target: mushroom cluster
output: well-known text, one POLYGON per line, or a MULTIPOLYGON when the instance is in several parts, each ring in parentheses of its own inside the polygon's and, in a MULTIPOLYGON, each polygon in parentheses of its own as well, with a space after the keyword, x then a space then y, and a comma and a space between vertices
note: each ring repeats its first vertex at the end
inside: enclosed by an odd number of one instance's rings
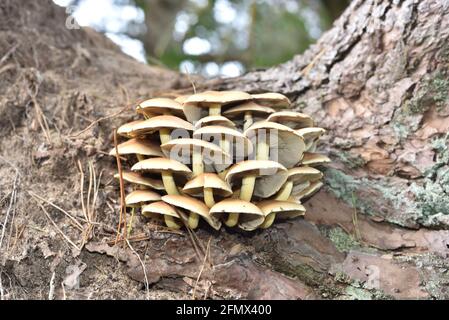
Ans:
POLYGON ((126 196, 125 202, 134 215, 136 208, 140 208, 143 216, 160 221, 173 230, 186 226, 193 229, 198 227, 200 221, 204 221, 217 231, 224 224, 229 227, 236 227, 248 231, 270 227, 276 219, 290 219, 305 214, 305 209, 301 202, 313 195, 322 185, 321 179, 323 175, 316 167, 330 162, 330 158, 316 152, 318 140, 325 130, 315 126, 312 118, 305 114, 288 110, 290 102, 286 96, 276 93, 250 94, 238 91, 208 91, 187 96, 180 96, 175 99, 163 98, 153 98, 140 103, 135 110, 143 118, 123 125, 116 132, 127 139, 112 149, 109 155, 118 156, 127 160, 128 167, 122 171, 122 180, 134 185, 134 190, 126 196))

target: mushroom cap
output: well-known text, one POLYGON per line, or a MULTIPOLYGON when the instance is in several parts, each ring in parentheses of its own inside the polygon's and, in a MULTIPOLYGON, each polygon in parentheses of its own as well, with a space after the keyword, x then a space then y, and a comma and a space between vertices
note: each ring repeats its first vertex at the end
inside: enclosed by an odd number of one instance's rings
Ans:
POLYGON ((167 112, 174 113, 172 114, 183 116, 183 110, 182 105, 178 102, 174 100, 167 98, 154 98, 152 99, 146 100, 142 102, 138 105, 136 109, 137 113, 146 114, 163 114, 167 112))
POLYGON ((303 215, 305 214, 306 209, 300 203, 287 201, 269 200, 258 202, 257 205, 264 214, 266 216, 271 213, 275 213, 277 218, 284 219, 288 219, 303 215))
MULTIPOLYGON (((159 145, 149 141, 141 139, 134 138, 127 141, 117 145, 118 152, 120 155, 133 154, 137 154, 149 156, 157 156, 162 157, 163 155, 159 145)), ((115 156, 116 154, 116 149, 114 146, 109 153, 110 155, 115 156)))
POLYGON ((135 132, 135 126, 143 122, 145 120, 137 120, 135 121, 134 121, 124 124, 117 129, 117 133, 122 136, 129 137, 134 137, 138 135, 135 132))
POLYGON ((319 180, 310 183, 310 186, 304 189, 298 193, 293 194, 292 197, 293 199, 298 201, 302 199, 305 199, 310 197, 314 194, 320 190, 320 189, 324 184, 320 181, 319 180))
POLYGON ((201 128, 206 126, 215 125, 223 126, 231 128, 235 128, 237 126, 232 121, 225 117, 220 115, 214 115, 210 116, 207 116, 202 118, 195 123, 195 127, 197 128, 201 128))
POLYGON ((275 194, 282 186, 288 178, 287 169, 281 164, 275 161, 267 160, 248 160, 236 164, 231 167, 227 173, 225 179, 230 185, 237 178, 253 175, 257 177, 256 180, 253 194, 259 197, 266 198, 275 194))
POLYGON ((163 171, 169 171, 176 174, 181 174, 188 177, 193 173, 187 166, 182 163, 172 159, 160 157, 157 158, 153 158, 147 159, 140 161, 133 165, 131 169, 132 171, 151 172, 155 172, 159 173, 163 171))
POLYGON ((181 158, 182 162, 191 163, 190 161, 194 148, 199 148, 201 151, 203 160, 206 159, 211 163, 206 163, 208 171, 210 169, 215 171, 220 172, 231 165, 232 163, 230 155, 218 146, 212 143, 198 139, 188 138, 182 138, 178 139, 175 139, 161 145, 161 149, 166 156, 172 158, 181 158), (173 148, 178 147, 176 155, 171 154, 173 148), (184 148, 189 148, 189 152, 186 158, 184 148), (179 151, 181 151, 183 155, 179 155, 179 151))
POLYGON ((142 206, 142 214, 146 217, 150 217, 154 218, 156 214, 157 215, 166 215, 171 216, 176 218, 180 218, 178 213, 177 213, 175 208, 163 201, 158 201, 142 206))
POLYGON ((230 142, 233 149, 236 148, 236 152, 241 152, 243 157, 247 156, 253 152, 253 146, 251 142, 244 134, 239 131, 232 128, 222 126, 214 125, 203 127, 198 129, 193 132, 193 137, 198 139, 202 139, 213 136, 214 137, 219 135, 217 140, 221 140, 223 134, 226 140, 230 142), (243 151, 239 149, 243 147, 243 151))
POLYGON ((258 104, 253 101, 249 101, 244 103, 230 108, 223 112, 223 116, 224 115, 231 117, 240 115, 247 112, 251 112, 254 116, 254 114, 261 115, 267 115, 275 112, 276 111, 272 108, 264 106, 258 104))
POLYGON ((179 103, 182 104, 186 101, 185 100, 190 96, 188 95, 181 95, 177 97, 174 100, 179 103))
POLYGON ((214 228, 214 229, 219 230, 221 226, 221 222, 216 218, 211 216, 209 212, 209 208, 201 201, 191 197, 183 195, 166 195, 162 196, 162 200, 167 203, 175 207, 178 207, 188 211, 194 212, 204 218, 208 224, 214 228))
POLYGON ((213 173, 202 173, 186 183, 183 189, 183 193, 184 192, 191 195, 202 193, 204 188, 209 188, 213 189, 214 193, 218 194, 225 197, 232 195, 233 191, 228 183, 220 178, 217 174, 213 173))
POLYGON ((210 210, 210 214, 218 219, 225 214, 234 213, 238 213, 240 214, 238 226, 242 229, 248 231, 254 230, 264 222, 264 215, 262 211, 253 203, 238 199, 225 199, 215 204, 210 210))
POLYGON ((320 136, 326 132, 326 130, 322 128, 316 127, 309 127, 305 128, 302 128, 295 131, 305 139, 303 140, 307 140, 319 138, 320 136))
POLYGON ((217 104, 221 106, 232 103, 243 101, 251 100, 253 98, 249 94, 244 92, 238 91, 207 91, 201 93, 195 94, 190 96, 184 101, 183 106, 184 113, 188 121, 194 123, 203 117, 206 110, 202 111, 202 109, 210 107, 211 104, 217 104))
POLYGON ((253 100, 259 104, 270 106, 270 107, 285 108, 289 107, 291 103, 289 99, 285 96, 279 93, 264 93, 260 94, 252 94, 253 100))
POLYGON ((134 190, 134 191, 128 194, 125 199, 125 202, 127 206, 139 206, 143 203, 148 202, 160 201, 161 200, 161 196, 159 194, 149 190, 134 190))
POLYGON ((331 159, 324 155, 318 153, 304 152, 303 159, 302 157, 301 164, 304 165, 310 166, 312 167, 321 165, 332 162, 331 161, 331 159))
POLYGON ((146 120, 144 120, 139 123, 135 124, 132 128, 132 134, 138 135, 143 134, 152 133, 161 129, 167 128, 168 129, 182 129, 193 132, 194 128, 192 124, 178 117, 169 115, 159 115, 161 116, 156 116, 146 120))
MULTIPOLYGON (((148 186, 154 189, 159 190, 164 190, 164 186, 161 180, 159 180, 143 176, 138 173, 130 171, 124 171, 123 170, 122 175, 123 180, 132 183, 145 186, 148 186)), ((119 179, 119 173, 116 173, 113 177, 119 179)))
POLYGON ((281 123, 293 129, 299 129, 303 128, 312 127, 314 123, 313 119, 309 116, 305 114, 293 111, 281 111, 270 114, 267 119, 269 121, 281 123))
POLYGON ((301 160, 306 147, 303 137, 296 133, 296 131, 284 125, 278 123, 267 121, 259 121, 250 126, 244 133, 250 139, 254 137, 255 135, 260 136, 260 132, 265 130, 265 138, 268 142, 270 147, 270 158, 276 160, 287 168, 292 168, 301 160), (277 159, 273 156, 277 155, 277 159), (272 151, 278 152, 276 154, 272 151))
POLYGON ((298 184, 301 183, 308 181, 315 181, 321 179, 323 176, 322 172, 312 167, 306 166, 300 166, 302 167, 297 167, 289 169, 288 170, 288 180, 298 184))

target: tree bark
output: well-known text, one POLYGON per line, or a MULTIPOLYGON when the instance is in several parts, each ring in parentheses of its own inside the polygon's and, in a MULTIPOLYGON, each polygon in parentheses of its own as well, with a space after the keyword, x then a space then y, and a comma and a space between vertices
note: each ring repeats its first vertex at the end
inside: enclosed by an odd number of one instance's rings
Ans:
POLYGON ((132 106, 142 98, 191 91, 190 80, 174 72, 140 64, 125 56, 110 41, 89 29, 67 29, 65 12, 48 1, 5 1, 0 4, 0 177, 1 220, 6 236, 0 244, 0 274, 6 295, 11 298, 20 297, 48 298, 42 288, 47 287, 54 275, 55 283, 65 282, 65 288, 55 289, 55 297, 138 298, 150 297, 271 298, 447 298, 447 262, 449 231, 427 229, 448 227, 448 107, 447 88, 449 7, 445 1, 354 1, 328 32, 304 54, 282 65, 263 71, 251 72, 239 78, 207 81, 196 79, 197 88, 239 89, 251 92, 274 91, 288 94, 297 109, 312 115, 318 124, 328 130, 320 150, 332 156, 333 164, 325 171, 326 187, 306 203, 306 218, 276 224, 270 229, 247 234, 225 230, 216 232, 202 227, 196 234, 199 240, 200 253, 194 251, 188 233, 172 234, 146 224, 139 216, 133 226, 134 241, 127 247, 122 241, 113 246, 118 218, 118 186, 111 178, 116 170, 115 162, 104 154, 113 147, 113 128, 135 117, 132 106), (125 268, 108 258, 99 253, 127 262, 125 268), (123 275, 149 286, 147 291, 123 275), (94 180, 99 184, 98 192, 91 188, 94 180))

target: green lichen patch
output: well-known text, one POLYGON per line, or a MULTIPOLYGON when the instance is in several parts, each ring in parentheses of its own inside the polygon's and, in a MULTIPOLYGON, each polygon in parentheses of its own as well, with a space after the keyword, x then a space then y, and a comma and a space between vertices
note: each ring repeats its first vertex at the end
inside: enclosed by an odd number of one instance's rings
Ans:
POLYGON ((328 231, 326 236, 332 241, 337 249, 341 252, 348 252, 353 249, 357 249, 361 247, 361 244, 351 235, 347 233, 342 229, 339 227, 334 227, 336 228, 332 228, 328 231))

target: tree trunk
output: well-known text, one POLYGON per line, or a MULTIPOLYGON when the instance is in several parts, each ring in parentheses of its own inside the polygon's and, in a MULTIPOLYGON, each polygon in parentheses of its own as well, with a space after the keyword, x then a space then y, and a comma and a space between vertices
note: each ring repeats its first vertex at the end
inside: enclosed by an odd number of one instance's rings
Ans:
POLYGON ((312 115, 318 124, 328 130, 321 149, 332 157, 333 163, 326 171, 326 187, 306 203, 306 218, 277 224, 269 229, 248 234, 201 229, 196 232, 199 248, 195 251, 188 233, 170 233, 148 225, 137 216, 129 247, 122 242, 113 246, 118 218, 118 186, 111 178, 116 169, 114 160, 103 154, 113 147, 113 129, 134 117, 132 107, 136 101, 147 97, 191 90, 189 80, 171 71, 140 64, 125 56, 104 37, 88 29, 68 29, 65 13, 49 1, 5 1, 0 4, 0 182, 1 220, 5 236, 0 237, 0 283, 7 298, 78 298, 211 297, 264 299, 269 298, 448 298, 445 288, 449 280, 446 274, 449 232, 444 230, 449 224, 448 180, 449 140, 448 65, 449 7, 444 0, 414 1, 354 1, 328 32, 304 54, 282 65, 263 71, 251 72, 237 79, 205 81, 196 79, 197 88, 234 88, 252 92, 273 91, 287 93, 298 110, 312 115), (51 295, 41 289, 53 283, 55 289, 51 295), (127 263, 118 265, 108 255, 127 263), (139 282, 148 285, 143 290, 139 282))

